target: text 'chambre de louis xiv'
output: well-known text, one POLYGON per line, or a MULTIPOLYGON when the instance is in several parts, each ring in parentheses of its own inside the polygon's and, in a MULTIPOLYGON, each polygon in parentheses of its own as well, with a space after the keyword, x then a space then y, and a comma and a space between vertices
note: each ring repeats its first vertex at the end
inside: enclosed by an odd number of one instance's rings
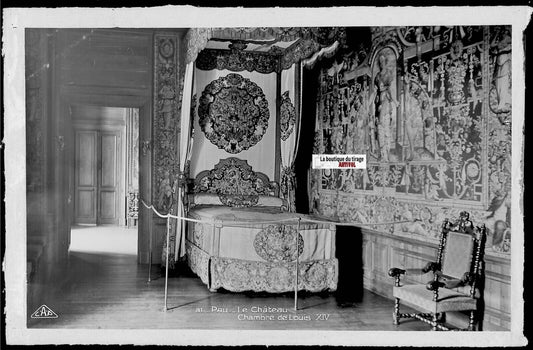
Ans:
POLYGON ((319 313, 313 315, 309 314, 294 313, 293 311, 286 308, 282 308, 266 306, 257 306, 245 307, 237 306, 232 308, 213 306, 210 309, 198 308, 196 312, 221 313, 237 313, 237 319, 241 321, 327 321, 331 315, 327 314, 319 313))

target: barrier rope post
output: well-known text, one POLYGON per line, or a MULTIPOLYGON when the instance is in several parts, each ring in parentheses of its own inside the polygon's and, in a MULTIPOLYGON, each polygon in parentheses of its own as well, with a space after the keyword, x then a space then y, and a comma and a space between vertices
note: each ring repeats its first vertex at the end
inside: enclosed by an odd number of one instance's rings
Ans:
POLYGON ((170 216, 167 216, 167 222, 166 243, 166 257, 165 276, 165 280, 164 301, 164 309, 165 313, 168 309, 167 307, 168 291, 168 276, 169 256, 169 243, 170 223, 170 216))
MULTIPOLYGON (((148 279, 147 283, 151 283, 151 278, 152 258, 153 243, 152 238, 152 229, 150 226, 149 233, 150 231, 149 240, 149 250, 148 265, 149 263, 148 270, 148 279)), ((152 205, 148 206, 145 201, 141 198, 141 202, 144 206, 145 208, 149 210, 149 214, 147 215, 152 215, 151 209, 152 210, 153 210, 152 205)))
POLYGON ((299 261, 299 235, 301 218, 299 216, 298 220, 296 234, 296 254, 295 275, 295 280, 294 301, 294 310, 297 311, 298 303, 298 298, 297 291, 298 293, 298 289, 299 261))
MULTIPOLYGON (((149 259, 148 264, 149 262, 148 273, 148 283, 152 282, 151 281, 151 277, 152 259, 152 244, 153 246, 152 237, 152 229, 150 226, 149 231, 150 235, 149 236, 149 259)), ((151 215, 152 215, 151 211, 150 214, 151 215)))
MULTIPOLYGON (((166 246, 165 286, 164 295, 164 312, 168 311, 168 274, 169 266, 170 232, 170 219, 172 218, 189 222, 204 223, 214 225, 214 221, 208 221, 183 217, 179 215, 172 215, 168 213, 164 215, 158 212, 153 206, 147 204, 141 199, 142 203, 147 209, 151 209, 158 217, 167 219, 166 246)), ((298 294, 297 296, 299 279, 299 236, 302 217, 297 217, 296 243, 295 274, 294 297, 294 310, 298 311, 298 294)), ((342 223, 322 220, 318 220, 305 217, 304 222, 323 223, 329 224, 334 223, 338 226, 352 226, 391 225, 403 223, 420 221, 420 219, 388 222, 370 223, 360 223, 348 222, 342 223)), ((150 262, 148 281, 151 281, 152 248, 153 242, 152 231, 150 234, 149 241, 150 246, 149 257, 149 264, 150 262)), ((255 222, 255 224, 270 224, 275 223, 279 224, 286 221, 292 221, 296 218, 289 218, 285 219, 269 221, 255 222)), ((237 221, 228 226, 241 227, 240 225, 249 225, 250 223, 246 221, 239 222, 237 221)))

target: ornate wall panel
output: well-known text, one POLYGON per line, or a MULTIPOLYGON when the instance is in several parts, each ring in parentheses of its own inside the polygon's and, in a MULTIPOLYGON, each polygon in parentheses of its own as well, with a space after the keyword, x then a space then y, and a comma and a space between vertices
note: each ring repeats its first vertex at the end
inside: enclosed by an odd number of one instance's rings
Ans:
POLYGON ((126 215, 128 227, 132 224, 137 224, 139 208, 139 125, 139 109, 135 108, 130 108, 126 114, 126 190, 127 196, 126 215))
POLYGON ((348 57, 341 57, 321 70, 317 106, 318 131, 315 136, 314 153, 361 153, 367 155, 367 170, 311 170, 311 204, 318 212, 347 221, 363 222, 416 221, 392 226, 376 226, 375 230, 434 241, 444 218, 456 216, 461 210, 467 209, 476 223, 485 223, 489 229, 488 254, 508 254, 510 240, 511 110, 510 27, 381 27, 372 29, 372 44, 366 57, 371 57, 353 69, 348 57), (390 128, 384 133, 384 125, 390 128))
POLYGON ((156 34, 154 38, 154 104, 153 147, 153 196, 152 200, 155 206, 166 213, 172 205, 173 186, 179 173, 178 154, 178 143, 179 134, 181 97, 183 80, 183 74, 179 60, 179 39, 177 35, 171 34, 156 34))
POLYGON ((134 108, 132 109, 128 109, 127 114, 126 129, 127 165, 127 191, 138 191, 139 185, 139 166, 138 162, 139 156, 139 109, 134 108))

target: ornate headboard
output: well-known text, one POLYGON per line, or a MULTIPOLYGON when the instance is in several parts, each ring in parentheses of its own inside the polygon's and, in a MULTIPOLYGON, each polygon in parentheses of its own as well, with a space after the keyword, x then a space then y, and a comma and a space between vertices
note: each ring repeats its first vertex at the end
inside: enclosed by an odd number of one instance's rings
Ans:
POLYGON ((244 160, 234 157, 219 160, 219 163, 211 170, 205 170, 199 173, 195 178, 193 191, 195 194, 200 193, 206 193, 217 194, 221 202, 225 205, 237 207, 246 207, 256 205, 260 196, 279 197, 279 185, 274 181, 270 181, 267 175, 263 173, 253 171, 251 166, 244 160))

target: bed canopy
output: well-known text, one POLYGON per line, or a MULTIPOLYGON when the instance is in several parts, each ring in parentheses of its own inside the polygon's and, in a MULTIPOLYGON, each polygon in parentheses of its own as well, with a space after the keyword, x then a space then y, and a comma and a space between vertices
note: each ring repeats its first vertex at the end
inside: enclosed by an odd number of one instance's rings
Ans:
MULTIPOLYGON (((332 56, 346 41, 345 27, 269 27, 265 28, 190 28, 184 37, 185 70, 180 74, 183 78, 183 89, 180 124, 179 151, 179 181, 177 185, 176 214, 186 216, 186 204, 187 181, 194 178, 197 174, 210 168, 222 158, 235 155, 248 161, 255 169, 266 173, 280 185, 279 196, 287 201, 289 211, 295 211, 294 201, 295 188, 294 161, 298 147, 299 129, 301 118, 302 68, 312 66, 322 56, 332 56), (243 101, 238 107, 233 103, 236 99, 243 101), (218 129, 212 128, 214 124, 225 124, 218 129), (244 97, 242 91, 248 92, 244 97)), ((185 224, 178 219, 175 228, 174 257, 185 256, 185 224)))

